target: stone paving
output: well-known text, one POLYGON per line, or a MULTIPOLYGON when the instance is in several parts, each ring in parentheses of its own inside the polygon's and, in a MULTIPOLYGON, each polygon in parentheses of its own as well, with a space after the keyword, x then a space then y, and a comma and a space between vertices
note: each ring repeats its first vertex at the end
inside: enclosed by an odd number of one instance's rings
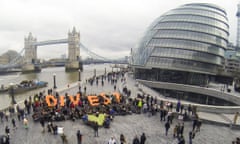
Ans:
MULTIPOLYGON (((135 135, 140 136, 144 131, 147 137, 146 144, 177 144, 177 140, 172 137, 174 125, 181 121, 177 120, 174 120, 169 132, 169 136, 165 136, 164 122, 160 122, 159 113, 155 116, 150 117, 146 114, 135 114, 124 116, 116 116, 111 124, 110 129, 100 128, 99 131, 99 137, 94 137, 93 130, 91 127, 84 125, 81 120, 71 121, 57 122, 53 122, 59 126, 64 127, 64 132, 67 136, 69 144, 77 144, 76 133, 79 129, 83 135, 83 144, 107 144, 107 142, 111 136, 115 137, 119 144, 119 138, 120 134, 124 134, 129 144, 131 143, 135 135)), ((42 129, 39 122, 33 122, 31 116, 29 116, 29 129, 24 129, 22 122, 17 122, 18 130, 13 131, 11 122, 5 122, 0 124, 0 134, 4 134, 5 126, 7 125, 11 128, 10 132, 11 134, 10 139, 11 137, 10 143, 13 144, 62 144, 61 139, 59 135, 54 135, 46 132, 41 134, 42 129)), ((240 135, 240 131, 230 129, 229 127, 212 125, 203 123, 200 133, 197 133, 193 141, 194 144, 225 144, 229 143, 233 140, 240 135)), ((113 92, 113 86, 105 82, 104 87, 95 85, 93 86, 86 84, 87 89, 87 93, 113 92)), ((135 96, 138 91, 137 87, 134 86, 135 82, 131 78, 127 78, 127 86, 132 90, 132 96, 135 96)), ((187 144, 188 142, 188 133, 192 128, 192 122, 185 122, 184 135, 187 144)), ((72 85, 76 87, 71 88, 68 92, 70 94, 74 94, 78 91, 78 87, 76 85, 72 85)), ((117 87, 121 88, 121 84, 119 81, 117 87)), ((210 113, 208 117, 212 116, 210 113)))
MULTIPOLYGON (((94 137, 93 129, 89 127, 84 125, 80 119, 74 122, 70 121, 60 122, 55 123, 59 126, 63 126, 69 142, 69 144, 77 144, 76 137, 76 133, 79 129, 83 135, 83 144, 107 144, 108 139, 112 136, 116 137, 119 143, 119 137, 121 133, 124 134, 128 142, 128 143, 132 143, 132 138, 136 135, 140 136, 144 131, 147 137, 147 141, 146 144, 177 144, 177 140, 172 138, 173 130, 174 125, 179 121, 175 120, 173 126, 172 124, 168 136, 165 136, 164 126, 164 122, 160 122, 159 116, 155 116, 149 117, 144 114, 140 115, 117 116, 111 124, 111 129, 99 128, 99 137, 94 137)), ((30 120, 29 128, 28 130, 24 129, 22 123, 17 123, 18 129, 14 132, 11 128, 11 144, 61 144, 61 139, 59 135, 54 135, 46 132, 41 134, 41 128, 40 123, 35 123, 30 120)), ((232 140, 240 134, 240 131, 233 131, 227 127, 210 125, 208 124, 203 124, 200 133, 197 133, 193 142, 195 144, 224 144, 231 143, 232 140)), ((192 126, 191 122, 185 122, 184 136, 188 144, 188 132, 191 130, 192 126)), ((12 128, 11 124, 10 123, 4 122, 5 123, 0 125, 2 134, 4 130, 4 126, 8 124, 12 128)))

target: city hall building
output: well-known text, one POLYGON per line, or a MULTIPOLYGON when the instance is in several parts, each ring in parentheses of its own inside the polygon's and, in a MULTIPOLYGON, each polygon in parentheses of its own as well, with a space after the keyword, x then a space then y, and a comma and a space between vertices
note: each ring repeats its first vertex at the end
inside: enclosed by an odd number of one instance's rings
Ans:
POLYGON ((207 87, 210 81, 212 80, 216 81, 231 82, 231 78, 221 76, 223 69, 225 51, 227 47, 229 32, 229 28, 227 16, 225 10, 213 4, 199 3, 189 4, 183 5, 175 9, 171 10, 159 17, 147 28, 146 32, 137 46, 132 52, 131 65, 134 71, 134 76, 142 83, 153 88, 155 88, 164 95, 206 104, 232 105, 232 104, 216 97, 212 97, 204 93, 200 92, 201 90, 192 91, 191 86, 196 86, 207 87), (185 89, 177 86, 180 84, 186 86, 190 86, 185 89))

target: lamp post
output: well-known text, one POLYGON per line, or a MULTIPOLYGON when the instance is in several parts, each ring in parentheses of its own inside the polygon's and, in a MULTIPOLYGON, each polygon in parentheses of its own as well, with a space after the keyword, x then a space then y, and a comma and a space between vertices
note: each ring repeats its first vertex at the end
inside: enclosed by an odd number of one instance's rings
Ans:
POLYGON ((94 69, 94 77, 96 77, 96 69, 94 69))
POLYGON ((14 84, 12 83, 10 83, 10 93, 11 97, 12 101, 11 99, 11 104, 16 104, 16 101, 14 95, 14 84))
POLYGON ((78 73, 78 80, 80 83, 81 79, 81 70, 79 68, 78 73))
POLYGON ((53 88, 56 89, 57 88, 56 83, 56 74, 54 72, 53 77, 53 84, 54 84, 53 88))
POLYGON ((78 84, 79 88, 79 94, 81 91, 81 82, 80 84, 81 80, 81 70, 79 68, 78 73, 78 80, 79 86, 78 84))

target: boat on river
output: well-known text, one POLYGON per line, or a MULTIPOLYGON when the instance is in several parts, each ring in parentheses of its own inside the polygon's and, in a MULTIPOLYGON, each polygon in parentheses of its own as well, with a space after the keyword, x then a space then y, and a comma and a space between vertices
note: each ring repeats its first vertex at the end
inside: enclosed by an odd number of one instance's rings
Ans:
POLYGON ((35 80, 25 80, 19 83, 20 84, 13 85, 13 89, 12 90, 11 85, 8 89, 9 94, 14 93, 14 94, 18 94, 26 92, 37 89, 46 87, 48 86, 48 82, 35 80))
POLYGON ((0 94, 3 93, 9 92, 8 91, 8 87, 4 87, 3 84, 0 89, 0 94))

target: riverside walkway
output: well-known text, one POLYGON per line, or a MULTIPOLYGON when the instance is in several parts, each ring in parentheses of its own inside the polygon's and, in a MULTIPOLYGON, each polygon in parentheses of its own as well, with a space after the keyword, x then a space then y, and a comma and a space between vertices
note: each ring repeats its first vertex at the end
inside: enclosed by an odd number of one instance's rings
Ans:
MULTIPOLYGON (((119 144, 119 138, 120 134, 124 135, 128 143, 131 144, 133 139, 137 134, 138 138, 144 132, 147 138, 146 144, 177 144, 178 140, 173 138, 173 129, 175 125, 180 121, 175 119, 174 120, 169 131, 169 135, 165 137, 165 123, 160 121, 159 112, 157 115, 148 117, 148 114, 135 114, 123 116, 116 116, 109 129, 99 128, 99 137, 94 137, 94 132, 92 128, 84 124, 81 119, 74 122, 69 120, 61 122, 53 122, 61 127, 64 127, 64 133, 66 134, 69 144, 77 144, 76 131, 80 130, 83 136, 83 144, 107 144, 108 141, 113 135, 116 139, 119 144)), ((4 122, 0 124, 0 134, 4 134, 5 127, 7 124, 10 128, 10 144, 60 144, 62 143, 60 135, 54 135, 50 133, 41 133, 42 129, 39 122, 34 122, 30 116, 28 116, 29 122, 29 129, 24 129, 22 122, 15 121, 18 128, 14 131, 12 128, 11 119, 7 123, 4 119, 4 122)), ((233 130, 228 127, 221 125, 203 123, 201 128, 201 132, 198 132, 193 140, 193 144, 225 144, 229 143, 233 140, 240 135, 240 131, 236 130, 233 130)), ((93 87, 85 83, 82 84, 82 89, 85 85, 88 94, 98 94, 101 92, 110 93, 114 91, 113 85, 105 81, 103 86, 94 84, 93 87)), ((136 82, 132 78, 131 76, 126 75, 126 84, 118 81, 117 88, 121 90, 123 86, 125 86, 132 91, 131 97, 135 97, 139 91, 139 87, 135 86, 136 82)), ((68 94, 76 94, 78 90, 78 85, 77 83, 71 84, 69 88, 57 89, 63 93, 68 92, 68 94)), ((184 135, 186 143, 188 143, 188 134, 192 129, 192 122, 185 122, 184 135)), ((220 122, 220 118, 216 118, 215 114, 200 112, 200 118, 205 116, 212 120, 220 122)), ((142 86, 143 91, 154 96, 157 94, 146 87, 142 86)), ((226 122, 223 117, 221 121, 226 122)), ((229 116, 225 116, 231 119, 229 116)))

